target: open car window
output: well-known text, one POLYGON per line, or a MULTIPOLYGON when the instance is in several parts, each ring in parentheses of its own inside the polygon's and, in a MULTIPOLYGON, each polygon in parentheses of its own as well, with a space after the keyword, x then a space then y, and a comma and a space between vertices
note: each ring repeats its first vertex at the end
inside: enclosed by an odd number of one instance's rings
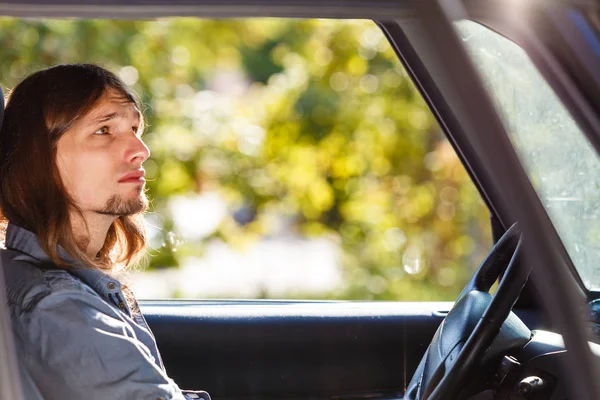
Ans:
POLYGON ((215 20, 172 18, 149 21, 70 20, 23 20, 7 18, 0 20, 0 32, 15 51, 3 53, 0 65, 2 83, 9 88, 32 69, 60 62, 96 62, 109 67, 142 96, 148 127, 143 135, 152 153, 145 166, 152 207, 147 217, 150 238, 149 269, 129 274, 128 281, 140 298, 275 298, 427 300, 453 300, 491 246, 489 214, 478 192, 379 28, 371 21, 263 19, 215 20))
POLYGON ((587 289, 600 290, 600 196, 600 159, 589 141, 524 51, 515 43, 482 25, 465 19, 455 25, 466 47, 506 122, 509 135, 529 177, 587 289))

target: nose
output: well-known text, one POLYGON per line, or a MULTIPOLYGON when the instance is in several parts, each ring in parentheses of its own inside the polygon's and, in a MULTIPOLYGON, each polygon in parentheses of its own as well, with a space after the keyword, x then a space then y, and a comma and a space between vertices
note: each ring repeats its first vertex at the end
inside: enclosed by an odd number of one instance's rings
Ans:
POLYGON ((140 165, 149 158, 150 154, 150 150, 144 142, 139 136, 135 135, 131 135, 128 144, 126 155, 126 162, 133 164, 140 165))

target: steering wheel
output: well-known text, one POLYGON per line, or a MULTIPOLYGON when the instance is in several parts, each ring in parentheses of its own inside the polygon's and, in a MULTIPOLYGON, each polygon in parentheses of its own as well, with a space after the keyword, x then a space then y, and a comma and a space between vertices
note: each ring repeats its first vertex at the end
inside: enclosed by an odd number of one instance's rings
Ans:
POLYGON ((530 331, 511 310, 528 278, 532 268, 516 261, 521 245, 521 235, 516 223, 497 242, 459 296, 454 306, 439 326, 408 387, 405 396, 405 400, 445 400, 454 399, 464 385, 466 378, 471 376, 481 365, 484 357, 489 358, 491 352, 495 356, 524 345, 530 338, 530 331), (489 292, 491 287, 500 276, 500 282, 494 297, 489 292))

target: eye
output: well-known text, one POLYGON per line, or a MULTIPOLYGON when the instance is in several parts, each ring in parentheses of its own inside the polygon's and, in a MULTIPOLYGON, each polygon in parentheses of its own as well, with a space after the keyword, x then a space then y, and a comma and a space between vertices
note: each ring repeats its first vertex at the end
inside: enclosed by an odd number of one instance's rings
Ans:
POLYGON ((107 126, 103 126, 95 132, 94 131, 94 135, 102 135, 109 134, 109 127, 107 126))
POLYGON ((132 126, 132 132, 133 130, 134 134, 137 134, 139 130, 139 127, 137 126, 132 126))

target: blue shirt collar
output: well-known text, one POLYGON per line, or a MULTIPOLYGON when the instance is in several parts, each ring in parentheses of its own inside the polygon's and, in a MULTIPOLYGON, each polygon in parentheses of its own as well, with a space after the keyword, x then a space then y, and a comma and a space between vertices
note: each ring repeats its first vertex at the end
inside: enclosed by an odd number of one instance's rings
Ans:
MULTIPOLYGON (((58 254, 65 262, 72 267, 66 271, 81 280, 95 291, 105 297, 120 292, 122 288, 120 282, 103 272, 85 265, 71 257, 59 244, 58 249, 58 254)), ((18 251, 26 254, 38 260, 43 264, 42 268, 57 268, 50 258, 41 247, 39 238, 36 234, 18 226, 10 223, 7 225, 5 244, 6 248, 18 251)))

